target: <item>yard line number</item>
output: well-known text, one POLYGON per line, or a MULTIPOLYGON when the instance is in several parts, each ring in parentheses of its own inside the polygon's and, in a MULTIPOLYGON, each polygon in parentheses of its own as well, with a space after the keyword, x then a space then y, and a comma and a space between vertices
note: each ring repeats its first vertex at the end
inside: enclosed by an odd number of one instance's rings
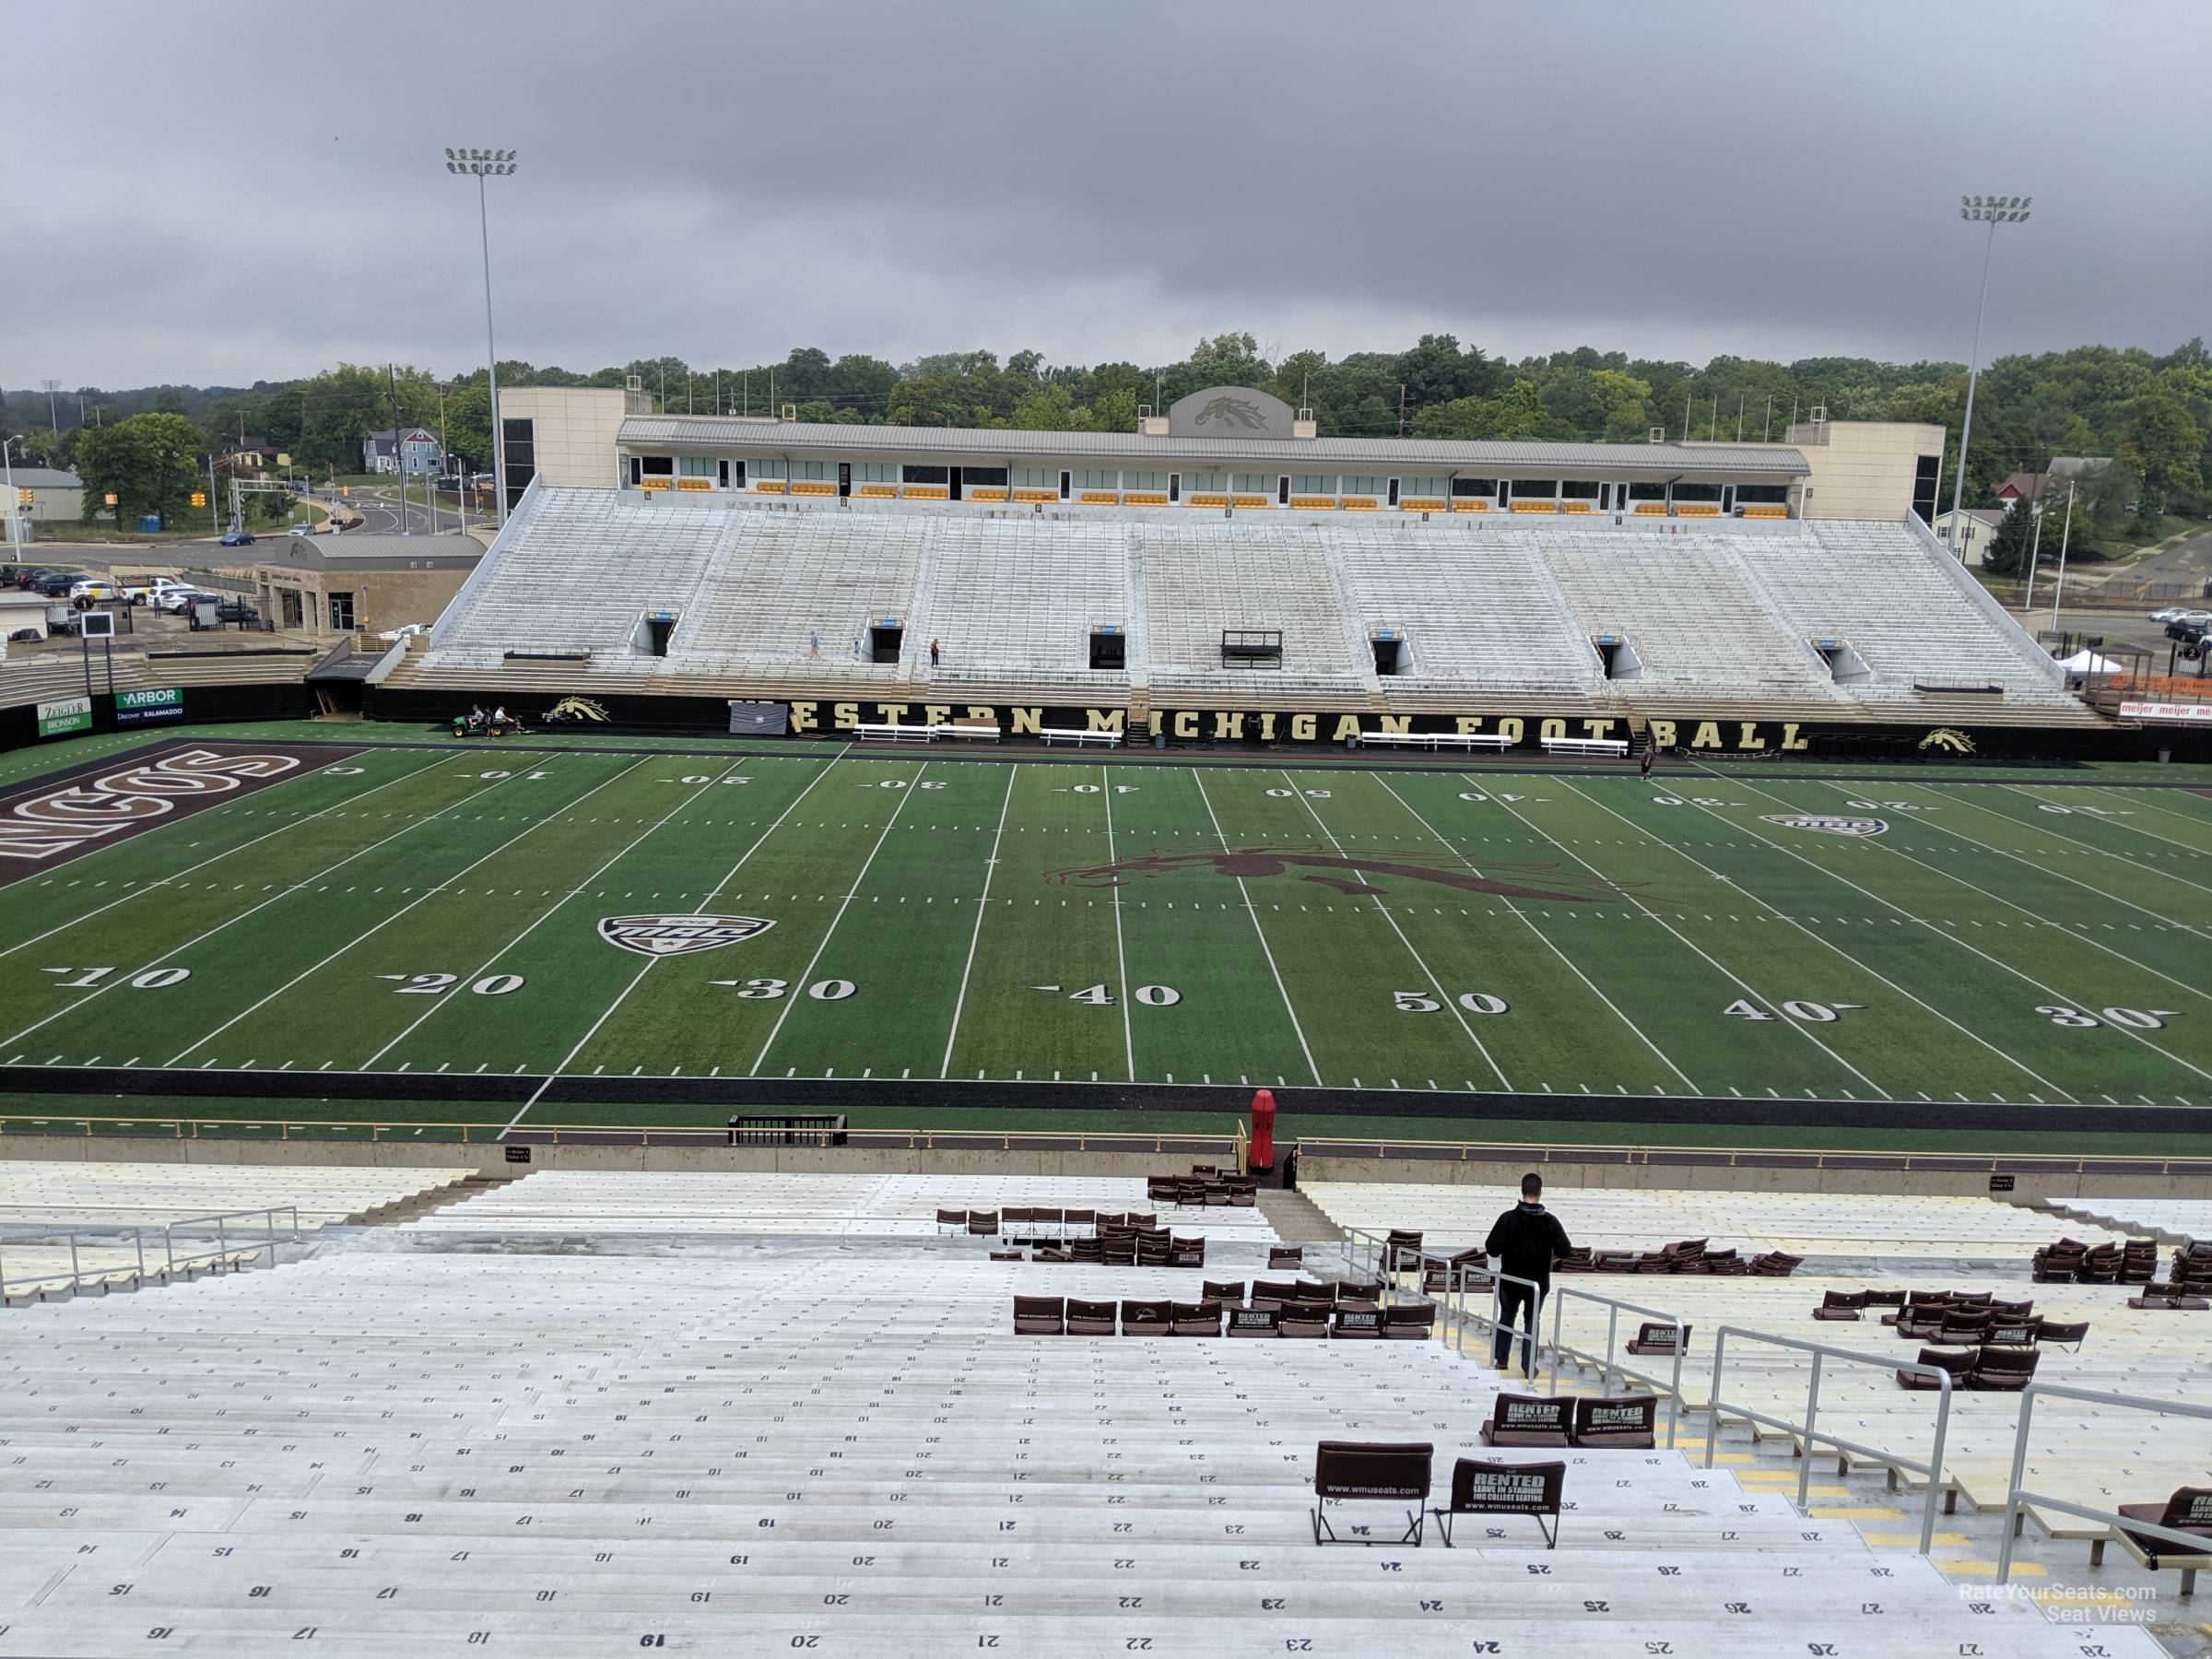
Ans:
POLYGON ((2053 1025, 2075 1029, 2094 1028, 2101 1024, 2134 1030, 2163 1030, 2166 1019, 2175 1016, 2175 1010, 2149 1010, 2113 1006, 2101 1009, 2101 1018, 2065 1006, 2038 1006, 2034 1012, 2048 1017, 2053 1025))
MULTIPOLYGON (((176 984, 190 977, 191 970, 181 967, 148 969, 132 975, 124 982, 136 989, 161 989, 176 984)), ((92 988, 118 971, 113 965, 77 969, 67 967, 48 968, 41 971, 56 975, 76 973, 78 977, 62 981, 60 988, 92 988)))
MULTIPOLYGON (((759 978, 747 980, 731 980, 709 982, 712 985, 736 987, 739 997, 755 1000, 771 1000, 782 997, 789 989, 790 982, 778 978, 759 978)), ((822 980, 806 987, 806 994, 817 1001, 841 1001, 854 996, 857 985, 849 980, 832 978, 822 980)))
MULTIPOLYGON (((1443 1006, 1437 994, 1425 990, 1391 992, 1394 1007, 1400 1012, 1439 1012, 1443 1006)), ((1455 999, 1459 1006, 1478 1015, 1501 1015, 1510 1011, 1510 1003, 1493 994, 1471 992, 1458 995, 1455 999)))
MULTIPOLYGON (((1835 1023, 1845 1012, 1862 1008, 1863 1005, 1830 1004, 1803 1000, 1788 1000, 1779 1005, 1783 1012, 1793 1019, 1806 1023, 1835 1023)), ((1777 1017, 1739 997, 1723 1009, 1724 1014, 1753 1021, 1772 1021, 1777 1017)))
MULTIPOLYGON (((395 982, 395 994, 436 995, 441 994, 459 982, 461 975, 445 972, 410 974, 392 973, 376 975, 379 980, 395 982)), ((478 978, 469 988, 478 995, 503 995, 520 988, 527 982, 524 976, 512 973, 498 973, 478 978)))

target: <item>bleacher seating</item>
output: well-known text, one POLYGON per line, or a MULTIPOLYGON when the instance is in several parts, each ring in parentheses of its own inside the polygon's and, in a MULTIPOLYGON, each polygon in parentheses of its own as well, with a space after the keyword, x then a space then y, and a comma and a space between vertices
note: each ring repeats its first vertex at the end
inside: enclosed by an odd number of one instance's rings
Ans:
POLYGON ((1124 493, 1127 516, 1012 513, 960 505, 736 495, 679 495, 535 488, 419 653, 402 660, 385 682, 394 688, 576 683, 698 696, 725 688, 782 697, 871 689, 1075 701, 1090 695, 1211 700, 1229 693, 1279 708, 1425 708, 1509 698, 1519 710, 1603 703, 1669 713, 1724 693, 1746 713, 1846 719, 1930 715, 2094 724, 2055 666, 1915 524, 1847 521, 1747 523, 1681 504, 1671 518, 1642 502, 1619 524, 1577 502, 1520 501, 1486 521, 1482 500, 1453 500, 1450 515, 1341 513, 1363 500, 1295 496, 1291 507, 1328 517, 1231 521, 1124 493), (1219 639, 1227 629, 1280 629, 1283 666, 1262 675, 1222 668, 1219 639), (898 665, 854 662, 852 635, 878 616, 900 617, 907 638, 898 665), (1639 667, 1625 678, 1605 679, 1590 638, 1600 631, 1626 635, 1639 667), (1367 635, 1378 627, 1401 630, 1409 647, 1405 673, 1378 677, 1367 635), (1123 629, 1125 668, 1092 671, 1087 632, 1104 622, 1123 629), (667 656, 654 658, 638 636, 641 613, 675 613, 667 656), (1847 644, 1868 672, 1841 685, 1812 641, 1847 644), (590 653, 558 665, 507 659, 508 651, 590 653), (945 664, 925 668, 929 638, 948 641, 945 664))
POLYGON ((296 1207, 302 1230, 344 1222, 351 1217, 462 1182, 470 1171, 463 1169, 310 1164, 245 1164, 0 1159, 0 1227, 93 1228, 155 1228, 182 1219, 272 1207, 296 1207))
MULTIPOLYGON (((155 1641, 239 1656, 300 1653, 300 1631, 342 1652, 438 1655, 519 1646, 551 1658, 628 1651, 1121 1654, 1465 1653, 1471 1641, 1547 1651, 1797 1652, 2077 1654, 2079 1639, 2022 1598, 1964 1598, 1928 1560, 1869 1542, 1851 1518, 1802 1514, 1777 1488, 1655 1450, 1486 1451, 1476 1432, 1497 1397, 1491 1379, 1439 1342, 1324 1341, 1261 1347, 1171 1335, 1186 1279, 1112 1270, 860 1253, 848 1241, 763 1251, 750 1240, 463 1254, 415 1235, 387 1234, 380 1250, 331 1247, 275 1273, 206 1280, 147 1295, 17 1310, 30 1338, 0 1349, 0 1419, 11 1479, 0 1491, 0 1618, 7 1653, 108 1654, 155 1641), (1311 1520, 1323 1441, 1425 1445, 1439 1459, 1556 1463, 1568 1518, 1555 1550, 1525 1524, 1494 1533, 1467 1512, 1451 1553, 1395 1543, 1404 1520, 1360 1501, 1319 1506, 1336 1535, 1376 1539, 1370 1550, 1315 1551, 1311 1520), (1131 1303, 1168 1310, 1129 1335, 1040 1338, 1006 1330, 1009 1297, 1037 1294, 1101 1306, 1123 1330, 1131 1303)), ((2148 1637, 2122 1625, 2096 1631, 2113 1659, 2153 1659, 2148 1637)))

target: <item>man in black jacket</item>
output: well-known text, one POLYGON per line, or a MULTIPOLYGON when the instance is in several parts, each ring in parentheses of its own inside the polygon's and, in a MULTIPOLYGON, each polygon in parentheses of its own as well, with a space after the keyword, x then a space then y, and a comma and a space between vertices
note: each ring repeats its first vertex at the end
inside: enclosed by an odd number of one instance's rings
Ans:
POLYGON ((1522 1364, 1524 1375, 1534 1377, 1534 1338, 1541 1299, 1548 1288, 1552 1260, 1570 1252, 1570 1241, 1559 1221, 1541 1205, 1542 1177, 1532 1171, 1522 1178, 1520 1204, 1498 1217, 1485 1244, 1486 1253, 1496 1261, 1500 1273, 1534 1282, 1539 1288, 1533 1291, 1525 1285, 1500 1281, 1499 1285, 1499 1324, 1494 1337, 1494 1364, 1504 1371, 1514 1339, 1511 1331, 1517 1315, 1529 1338, 1522 1341, 1522 1364))

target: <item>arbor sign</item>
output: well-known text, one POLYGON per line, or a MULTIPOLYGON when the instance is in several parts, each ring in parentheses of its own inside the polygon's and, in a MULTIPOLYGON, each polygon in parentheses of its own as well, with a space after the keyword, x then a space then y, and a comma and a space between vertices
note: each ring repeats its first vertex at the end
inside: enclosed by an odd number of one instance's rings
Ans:
POLYGON ((119 726, 181 721, 183 713, 182 689, 175 688, 118 691, 115 698, 115 719, 119 726))
POLYGON ((92 725, 91 700, 88 695, 67 699, 39 702, 36 707, 37 735, 41 738, 91 730, 92 725))

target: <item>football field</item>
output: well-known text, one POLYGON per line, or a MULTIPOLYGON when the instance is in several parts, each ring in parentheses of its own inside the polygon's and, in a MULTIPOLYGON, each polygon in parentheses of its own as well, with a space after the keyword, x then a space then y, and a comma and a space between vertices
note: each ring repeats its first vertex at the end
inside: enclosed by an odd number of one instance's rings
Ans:
POLYGON ((733 1079, 1059 1083, 1071 1112, 1116 1084, 1319 1088, 1446 1107, 1452 1095, 1915 1104, 1927 1128, 1976 1103, 2212 1109, 2212 794, 2150 767, 2095 784, 2068 774, 1925 774, 1668 763, 1650 784, 1627 771, 1374 766, 1347 754, 1032 759, 791 746, 759 752, 351 743, 308 726, 265 743, 215 732, 150 746, 7 757, 0 785, 0 1065, 301 1075, 275 1090, 302 1118, 365 1111, 310 1075, 392 1074, 391 1099, 478 1100, 478 1122, 571 1121, 596 1080, 696 1079, 699 1122, 720 1121, 733 1079), (493 1099, 475 1079, 532 1079, 493 1099))

